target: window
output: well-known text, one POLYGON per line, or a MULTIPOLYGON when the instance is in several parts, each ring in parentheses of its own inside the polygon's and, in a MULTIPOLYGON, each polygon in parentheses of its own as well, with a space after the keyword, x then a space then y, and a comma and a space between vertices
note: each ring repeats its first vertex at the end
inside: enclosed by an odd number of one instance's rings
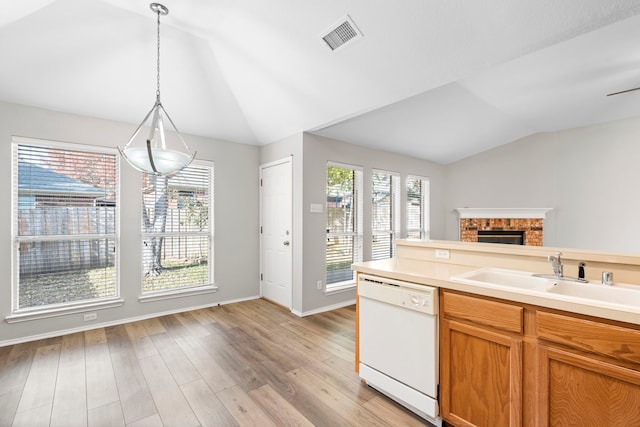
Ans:
POLYGON ((372 176, 372 231, 373 235, 371 260, 376 260, 390 258, 394 255, 394 246, 392 242, 396 236, 400 229, 400 178, 399 174, 389 172, 374 170, 372 176))
POLYGON ((143 174, 142 221, 142 293, 146 295, 179 291, 182 292, 206 286, 213 287, 213 273, 213 167, 202 163, 194 163, 172 177, 161 177, 150 174, 143 174))
POLYGON ((12 146, 12 188, 14 260, 13 314, 59 309, 118 298, 116 244, 118 225, 117 197, 118 193, 116 155, 114 150, 67 144, 15 137, 12 146))
POLYGON ((326 278, 327 290, 336 289, 343 285, 352 285, 354 281, 354 273, 351 269, 351 263, 362 261, 362 202, 361 198, 362 190, 362 170, 352 166, 336 164, 329 164, 327 168, 326 203, 327 222, 326 229, 327 234, 326 251, 326 278))
POLYGON ((407 237, 417 239, 429 239, 429 179, 413 176, 407 176, 407 237))

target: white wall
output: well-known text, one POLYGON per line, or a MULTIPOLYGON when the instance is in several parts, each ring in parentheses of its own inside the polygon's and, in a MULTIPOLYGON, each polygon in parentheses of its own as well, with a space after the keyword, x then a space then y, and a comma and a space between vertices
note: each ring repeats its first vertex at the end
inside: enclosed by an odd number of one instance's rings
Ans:
MULTIPOLYGON (((125 301, 124 306, 98 311, 98 320, 92 323, 117 322, 125 319, 223 302, 256 297, 259 290, 258 179, 259 149, 254 146, 225 142, 202 137, 188 136, 189 146, 198 151, 198 159, 215 161, 215 282, 220 287, 217 293, 140 304, 137 299, 140 292, 140 173, 121 162, 121 230, 119 252, 121 266, 120 279, 121 295, 125 301)), ((11 254, 11 207, 9 202, 11 191, 11 136, 19 136, 110 147, 125 143, 135 129, 134 125, 113 122, 0 102, 0 194, 5 194, 5 201, 0 208, 0 241, 4 242, 0 247, 0 317, 11 313, 11 289, 12 277, 11 254)), ((91 325, 82 321, 82 313, 48 319, 9 324, 0 321, 0 342, 91 325)))
POLYGON ((638 187, 640 183, 640 117, 603 124, 555 132, 533 135, 447 166, 446 235, 447 240, 458 240, 458 219, 454 209, 460 207, 542 207, 553 208, 544 224, 544 246, 553 246, 625 252, 640 252, 640 229, 637 225, 640 202, 638 187))

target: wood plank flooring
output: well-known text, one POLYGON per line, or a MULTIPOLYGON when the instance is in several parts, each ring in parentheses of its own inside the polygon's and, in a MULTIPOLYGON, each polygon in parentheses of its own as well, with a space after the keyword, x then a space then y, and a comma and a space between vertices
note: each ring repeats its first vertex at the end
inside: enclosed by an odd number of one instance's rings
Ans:
POLYGON ((299 318, 264 300, 253 300, 167 316, 34 342, 0 348, 0 426, 64 426, 125 426, 129 427, 192 426, 424 426, 429 424, 381 394, 361 383, 353 368, 355 341, 355 307, 299 318))

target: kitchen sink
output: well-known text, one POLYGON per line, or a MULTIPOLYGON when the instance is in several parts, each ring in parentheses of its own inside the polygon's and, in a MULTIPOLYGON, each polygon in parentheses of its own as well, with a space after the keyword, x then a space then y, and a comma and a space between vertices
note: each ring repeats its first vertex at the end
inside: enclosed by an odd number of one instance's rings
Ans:
POLYGON ((501 287, 516 288, 524 290, 542 291, 546 291, 554 282, 548 278, 535 276, 531 273, 527 272, 494 268, 485 268, 483 269, 475 270, 453 277, 452 280, 456 282, 487 287, 501 287))
POLYGON ((612 304, 621 305, 640 310, 640 285, 617 284, 605 285, 598 281, 578 282, 573 279, 556 278, 552 276, 536 275, 530 272, 492 268, 483 268, 465 273, 451 278, 454 282, 482 287, 544 297, 552 299, 576 302, 596 306, 612 304))
POLYGON ((561 295, 576 298, 593 300, 610 303, 636 306, 640 308, 640 287, 633 288, 629 286, 621 285, 604 285, 600 283, 575 283, 563 281, 559 281, 546 291, 552 294, 561 295))

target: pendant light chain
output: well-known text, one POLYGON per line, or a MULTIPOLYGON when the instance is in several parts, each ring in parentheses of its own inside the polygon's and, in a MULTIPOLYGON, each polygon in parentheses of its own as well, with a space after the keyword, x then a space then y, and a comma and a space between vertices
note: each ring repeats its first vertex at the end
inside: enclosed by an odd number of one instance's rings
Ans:
POLYGON ((156 93, 158 102, 160 99, 160 14, 161 14, 159 9, 157 12, 157 88, 156 93))

